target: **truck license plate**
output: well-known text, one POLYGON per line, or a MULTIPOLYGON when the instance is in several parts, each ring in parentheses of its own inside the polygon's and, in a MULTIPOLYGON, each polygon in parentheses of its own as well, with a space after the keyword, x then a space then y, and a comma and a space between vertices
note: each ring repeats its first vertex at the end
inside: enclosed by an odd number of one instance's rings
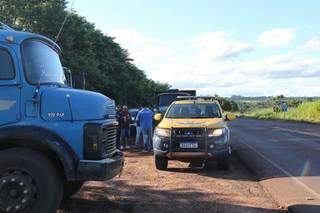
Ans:
POLYGON ((180 148, 193 149, 197 149, 198 147, 198 143, 194 142, 181 142, 180 144, 180 148))

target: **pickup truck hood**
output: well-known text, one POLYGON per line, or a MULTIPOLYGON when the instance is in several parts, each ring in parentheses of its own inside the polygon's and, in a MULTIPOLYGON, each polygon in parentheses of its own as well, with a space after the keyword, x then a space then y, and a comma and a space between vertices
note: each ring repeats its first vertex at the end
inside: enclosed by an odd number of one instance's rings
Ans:
POLYGON ((226 126, 226 123, 223 118, 219 118, 203 119, 172 119, 164 118, 158 126, 158 127, 163 128, 172 128, 170 127, 177 128, 199 128, 203 127, 214 128, 221 128, 226 126))
POLYGON ((81 121, 95 120, 99 120, 114 117, 115 113, 115 105, 114 101, 107 97, 99 93, 82 90, 78 90, 69 88, 54 88, 48 88, 43 90, 41 94, 41 117, 45 120, 81 121))

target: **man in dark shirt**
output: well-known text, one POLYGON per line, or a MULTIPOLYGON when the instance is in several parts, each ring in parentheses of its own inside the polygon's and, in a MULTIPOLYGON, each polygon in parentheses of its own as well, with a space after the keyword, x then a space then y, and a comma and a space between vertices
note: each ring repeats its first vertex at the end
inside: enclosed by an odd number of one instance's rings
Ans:
POLYGON ((130 138, 130 128, 131 116, 129 112, 128 113, 128 108, 127 106, 123 106, 123 108, 120 114, 119 123, 120 123, 121 133, 121 145, 120 149, 130 148, 129 144, 128 146, 128 141, 130 138))
POLYGON ((136 126, 136 134, 135 145, 138 146, 140 145, 140 139, 142 135, 142 132, 140 128, 140 121, 136 118, 138 118, 138 115, 141 110, 142 110, 142 106, 139 107, 139 112, 138 112, 135 118, 136 126))
POLYGON ((122 144, 120 144, 121 134, 120 119, 120 115, 122 111, 122 106, 120 105, 119 104, 116 108, 116 117, 118 124, 117 128, 117 132, 116 145, 117 149, 120 149, 120 145, 122 144))

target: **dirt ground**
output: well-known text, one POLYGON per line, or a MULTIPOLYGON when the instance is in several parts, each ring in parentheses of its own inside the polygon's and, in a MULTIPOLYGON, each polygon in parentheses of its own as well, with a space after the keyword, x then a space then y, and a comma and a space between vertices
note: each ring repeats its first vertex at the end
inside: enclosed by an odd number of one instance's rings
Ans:
POLYGON ((124 170, 122 176, 106 182, 89 182, 84 185, 79 193, 72 198, 65 210, 58 213, 114 213, 131 212, 135 213, 148 212, 170 212, 174 213, 185 212, 207 212, 214 213, 218 212, 245 213, 261 212, 268 213, 274 213, 282 212, 267 194, 263 190, 258 182, 254 181, 250 174, 237 159, 234 155, 232 161, 232 167, 230 171, 221 171, 217 169, 189 168, 188 164, 175 161, 170 161, 168 171, 159 171, 155 169, 153 154, 144 154, 139 151, 125 151, 126 160, 124 170))

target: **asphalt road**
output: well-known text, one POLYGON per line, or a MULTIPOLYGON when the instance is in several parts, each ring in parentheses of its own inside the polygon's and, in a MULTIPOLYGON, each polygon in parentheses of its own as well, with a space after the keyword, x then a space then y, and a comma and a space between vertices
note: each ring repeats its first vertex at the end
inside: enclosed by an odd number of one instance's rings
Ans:
POLYGON ((264 187, 280 205, 287 207, 294 212, 320 212, 320 125, 316 125, 301 123, 274 121, 265 121, 257 120, 240 119, 230 123, 232 135, 232 146, 241 159, 256 176, 256 177, 264 187))

